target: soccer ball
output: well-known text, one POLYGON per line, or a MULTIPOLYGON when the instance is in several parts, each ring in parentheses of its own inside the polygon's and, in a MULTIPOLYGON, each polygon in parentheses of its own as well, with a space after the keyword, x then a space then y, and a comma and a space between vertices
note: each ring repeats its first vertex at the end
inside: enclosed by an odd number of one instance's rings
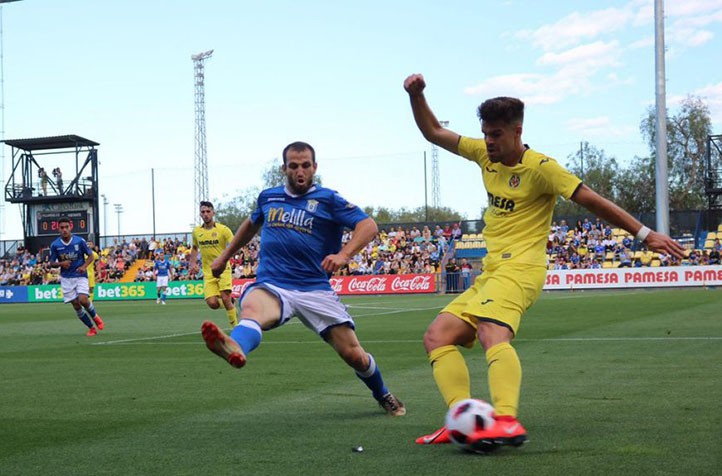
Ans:
POLYGON ((451 441, 466 451, 477 452, 487 452, 493 449, 482 446, 475 445, 471 438, 474 433, 481 430, 488 429, 495 425, 494 410, 492 405, 482 400, 476 399, 466 399, 457 403, 450 408, 446 417, 446 425, 451 441))

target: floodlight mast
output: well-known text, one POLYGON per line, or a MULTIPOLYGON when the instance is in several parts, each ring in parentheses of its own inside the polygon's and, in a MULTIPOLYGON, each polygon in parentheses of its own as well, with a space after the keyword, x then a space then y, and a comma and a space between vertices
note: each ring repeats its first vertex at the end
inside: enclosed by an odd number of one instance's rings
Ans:
POLYGON ((200 201, 209 200, 208 172, 206 138, 205 109, 204 74, 204 62, 212 56, 214 49, 190 56, 194 63, 195 87, 195 151, 194 174, 194 201, 193 210, 194 222, 199 218, 197 212, 200 201))
MULTIPOLYGON (((2 14, 3 8, 3 4, 16 2, 21 0, 0 0, 0 142, 5 140, 5 110, 4 87, 4 51, 3 28, 3 18, 2 14)), ((0 185, 4 187, 5 183, 4 168, 5 170, 5 149, 4 144, 0 146, 0 185)), ((0 199, 0 240, 6 231, 5 220, 5 208, 4 201, 0 199)))

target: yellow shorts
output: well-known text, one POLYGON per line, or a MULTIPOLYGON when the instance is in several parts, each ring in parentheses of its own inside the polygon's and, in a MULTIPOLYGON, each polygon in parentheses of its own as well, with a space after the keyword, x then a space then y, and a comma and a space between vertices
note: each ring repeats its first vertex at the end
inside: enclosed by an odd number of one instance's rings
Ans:
POLYGON ((230 268, 225 270, 222 274, 220 278, 214 278, 209 269, 207 274, 204 273, 204 298, 207 299, 214 296, 220 296, 221 291, 232 291, 232 276, 230 268))
POLYGON ((546 279, 546 267, 538 266, 508 263, 484 270, 476 279, 472 286, 446 306, 441 312, 448 312, 467 322, 476 329, 478 320, 487 320, 499 323, 506 326, 516 335, 522 315, 537 300, 540 295, 546 279))

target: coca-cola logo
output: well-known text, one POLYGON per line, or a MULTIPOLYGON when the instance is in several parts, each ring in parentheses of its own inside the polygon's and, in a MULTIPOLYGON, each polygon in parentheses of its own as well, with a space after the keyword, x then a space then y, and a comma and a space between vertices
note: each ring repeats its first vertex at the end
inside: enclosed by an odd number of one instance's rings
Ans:
POLYGON ((381 293, 386 291, 386 285, 387 277, 374 277, 365 279, 353 278, 349 281, 348 288, 349 292, 366 292, 370 293, 377 292, 381 293))
POLYGON ((392 280, 391 287, 391 291, 426 291, 430 290, 432 285, 431 276, 425 276, 396 277, 392 280))
POLYGON ((343 279, 339 278, 331 278, 329 281, 332 289, 334 292, 339 293, 343 291, 343 279))
POLYGON ((241 282, 237 281, 233 283, 232 288, 231 296, 235 298, 239 298, 250 284, 251 284, 255 281, 250 279, 249 280, 245 280, 241 282))

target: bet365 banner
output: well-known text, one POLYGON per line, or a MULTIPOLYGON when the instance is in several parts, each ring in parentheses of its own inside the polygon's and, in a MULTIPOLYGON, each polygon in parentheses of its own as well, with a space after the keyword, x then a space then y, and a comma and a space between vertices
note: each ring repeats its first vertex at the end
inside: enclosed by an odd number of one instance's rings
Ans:
MULTIPOLYGON (((156 282, 119 283, 103 283, 97 284, 94 290, 94 300, 98 301, 115 300, 138 300, 155 299, 157 295, 156 282)), ((15 287, 11 288, 25 288, 25 301, 11 301, 13 302, 62 302, 63 297, 60 285, 37 285, 39 286, 15 287)), ((204 286, 202 281, 171 281, 167 290, 167 299, 204 298, 204 286)), ((0 291, 4 290, 4 287, 0 287, 0 291)))

